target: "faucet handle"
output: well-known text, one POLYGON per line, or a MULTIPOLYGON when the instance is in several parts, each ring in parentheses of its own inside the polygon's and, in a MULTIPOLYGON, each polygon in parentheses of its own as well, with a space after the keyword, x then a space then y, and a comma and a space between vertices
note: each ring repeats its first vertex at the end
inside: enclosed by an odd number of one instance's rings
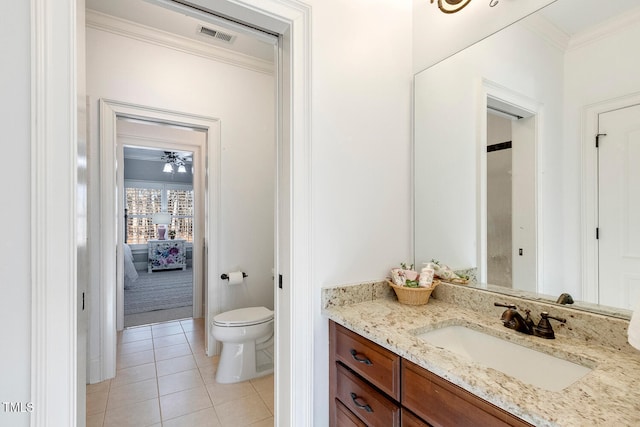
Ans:
POLYGON ((541 312, 541 317, 544 319, 553 319, 562 323, 566 323, 567 320, 565 318, 561 318, 549 315, 549 313, 547 312, 541 312))
POLYGON ((566 319, 552 316, 547 312, 542 312, 540 321, 533 331, 535 335, 543 338, 550 339, 554 339, 555 335, 551 325, 548 319, 553 319, 558 321, 562 323, 566 323, 566 319))
POLYGON ((512 304, 503 303, 495 302, 494 301, 494 306, 498 307, 502 307, 512 309, 517 309, 516 305, 512 304))

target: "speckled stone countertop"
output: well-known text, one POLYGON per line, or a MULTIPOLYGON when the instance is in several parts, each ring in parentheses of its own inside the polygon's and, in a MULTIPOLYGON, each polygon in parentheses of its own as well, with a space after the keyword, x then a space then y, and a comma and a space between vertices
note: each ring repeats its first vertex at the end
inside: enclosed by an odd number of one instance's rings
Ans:
MULTIPOLYGON (((441 298, 432 298, 426 306, 411 306, 400 304, 384 282, 327 288, 323 289, 323 314, 334 321, 515 415, 537 426, 640 426, 640 352, 627 345, 623 336, 629 321, 581 313, 555 306, 545 306, 520 300, 473 293, 463 287, 445 284, 439 286, 441 298), (592 368, 591 372, 560 392, 552 392, 529 385, 500 372, 471 361, 419 339, 415 335, 448 325, 462 325, 592 368), (567 324, 563 328, 554 322, 556 340, 548 340, 523 334, 503 327, 499 319, 504 308, 489 307, 476 298, 518 303, 521 310, 531 303, 532 314, 541 308, 567 318, 567 324), (583 326, 589 324, 589 330, 582 333, 577 331, 583 326)), ((530 369, 545 369, 541 366, 530 369)))

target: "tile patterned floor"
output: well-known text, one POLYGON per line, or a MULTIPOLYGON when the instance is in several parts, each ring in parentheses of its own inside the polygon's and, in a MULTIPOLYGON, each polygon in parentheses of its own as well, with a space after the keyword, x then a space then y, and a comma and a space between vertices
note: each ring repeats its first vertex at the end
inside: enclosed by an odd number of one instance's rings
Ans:
POLYGON ((133 426, 176 427, 274 427, 274 394, 273 375, 235 384, 219 384, 214 381, 218 357, 207 357, 204 352, 204 319, 188 319, 126 329, 118 334, 117 373, 114 379, 87 386, 87 427, 133 426))

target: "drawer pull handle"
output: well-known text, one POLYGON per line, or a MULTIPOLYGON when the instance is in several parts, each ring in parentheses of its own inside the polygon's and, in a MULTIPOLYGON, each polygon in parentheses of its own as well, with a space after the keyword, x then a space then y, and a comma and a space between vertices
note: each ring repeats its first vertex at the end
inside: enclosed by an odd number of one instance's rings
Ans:
POLYGON ((351 349, 350 352, 350 353, 355 361, 356 360, 358 362, 363 363, 367 365, 372 365, 372 362, 367 358, 366 357, 362 358, 358 357, 358 354, 355 349, 351 349))
POLYGON ((350 395, 353 401, 353 402, 358 408, 363 409, 367 412, 372 413, 373 411, 373 409, 367 404, 362 404, 357 401, 359 398, 355 393, 351 392, 350 395))

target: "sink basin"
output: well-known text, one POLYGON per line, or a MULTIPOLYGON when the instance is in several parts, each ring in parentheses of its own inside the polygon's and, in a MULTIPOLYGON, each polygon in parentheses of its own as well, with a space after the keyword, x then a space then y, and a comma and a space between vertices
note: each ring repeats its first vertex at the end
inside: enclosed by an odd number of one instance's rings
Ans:
POLYGON ((417 335, 417 337, 437 347, 445 349, 465 358, 513 377, 525 383, 551 391, 561 391, 589 373, 591 369, 587 367, 532 349, 523 346, 479 331, 462 326, 447 326, 417 335))

